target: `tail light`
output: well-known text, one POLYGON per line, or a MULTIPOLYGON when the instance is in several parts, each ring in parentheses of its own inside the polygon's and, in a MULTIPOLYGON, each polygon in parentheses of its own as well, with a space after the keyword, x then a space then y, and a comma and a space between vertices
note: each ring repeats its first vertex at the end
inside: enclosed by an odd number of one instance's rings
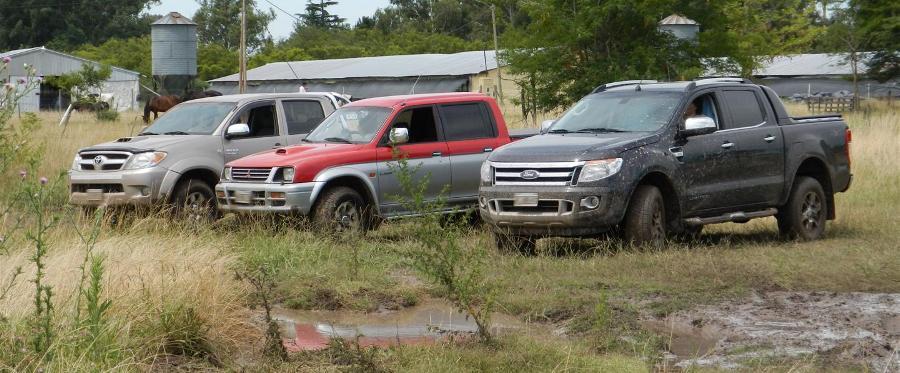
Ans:
POLYGON ((850 145, 852 141, 852 133, 849 127, 847 127, 845 131, 845 155, 847 159, 848 165, 849 168, 851 162, 850 153, 850 145))

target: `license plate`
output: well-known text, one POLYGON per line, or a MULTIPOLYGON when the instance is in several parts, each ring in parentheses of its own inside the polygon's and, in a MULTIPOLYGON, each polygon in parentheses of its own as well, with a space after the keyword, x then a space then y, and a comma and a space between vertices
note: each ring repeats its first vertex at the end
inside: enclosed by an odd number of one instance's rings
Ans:
POLYGON ((534 193, 518 193, 514 195, 513 205, 523 207, 536 207, 538 204, 538 194, 534 193))
POLYGON ((87 199, 93 201, 99 201, 103 200, 103 190, 101 189, 88 189, 86 192, 87 199))
POLYGON ((236 203, 241 204, 250 204, 252 200, 252 192, 244 191, 236 191, 234 195, 235 201, 236 203))

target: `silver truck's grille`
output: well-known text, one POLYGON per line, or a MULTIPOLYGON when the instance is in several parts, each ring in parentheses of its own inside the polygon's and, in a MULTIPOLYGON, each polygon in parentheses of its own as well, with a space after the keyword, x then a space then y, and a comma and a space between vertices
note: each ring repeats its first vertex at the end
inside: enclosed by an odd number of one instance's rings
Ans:
POLYGON ((235 181, 256 182, 264 182, 268 180, 270 175, 272 171, 272 168, 232 168, 231 173, 231 179, 235 181))
POLYGON ((130 152, 114 151, 87 151, 79 153, 80 160, 79 162, 80 170, 85 171, 114 171, 122 169, 125 164, 132 155, 130 152))
POLYGON ((539 163, 513 163, 491 162, 492 166, 494 185, 522 185, 545 186, 565 186, 574 185, 580 171, 583 162, 561 162, 539 163))

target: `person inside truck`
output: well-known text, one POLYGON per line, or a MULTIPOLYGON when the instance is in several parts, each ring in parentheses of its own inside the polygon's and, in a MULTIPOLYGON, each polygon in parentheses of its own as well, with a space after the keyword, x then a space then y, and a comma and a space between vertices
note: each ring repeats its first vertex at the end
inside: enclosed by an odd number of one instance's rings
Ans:
POLYGON ((707 94, 697 98, 687 106, 684 113, 683 120, 693 117, 699 117, 703 116, 708 117, 718 124, 715 106, 711 95, 707 94))

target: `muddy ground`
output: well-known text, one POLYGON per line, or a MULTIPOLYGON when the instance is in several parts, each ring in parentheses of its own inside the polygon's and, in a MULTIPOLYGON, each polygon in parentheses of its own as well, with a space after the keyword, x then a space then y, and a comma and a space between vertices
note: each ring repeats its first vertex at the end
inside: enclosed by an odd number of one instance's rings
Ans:
POLYGON ((663 319, 646 318, 642 322, 643 326, 667 337, 668 351, 664 353, 668 364, 675 367, 706 366, 725 368, 738 368, 753 360, 795 358, 816 355, 832 365, 848 364, 853 365, 862 363, 877 372, 900 372, 900 294, 797 292, 770 292, 763 294, 755 294, 748 299, 677 312, 663 319))

